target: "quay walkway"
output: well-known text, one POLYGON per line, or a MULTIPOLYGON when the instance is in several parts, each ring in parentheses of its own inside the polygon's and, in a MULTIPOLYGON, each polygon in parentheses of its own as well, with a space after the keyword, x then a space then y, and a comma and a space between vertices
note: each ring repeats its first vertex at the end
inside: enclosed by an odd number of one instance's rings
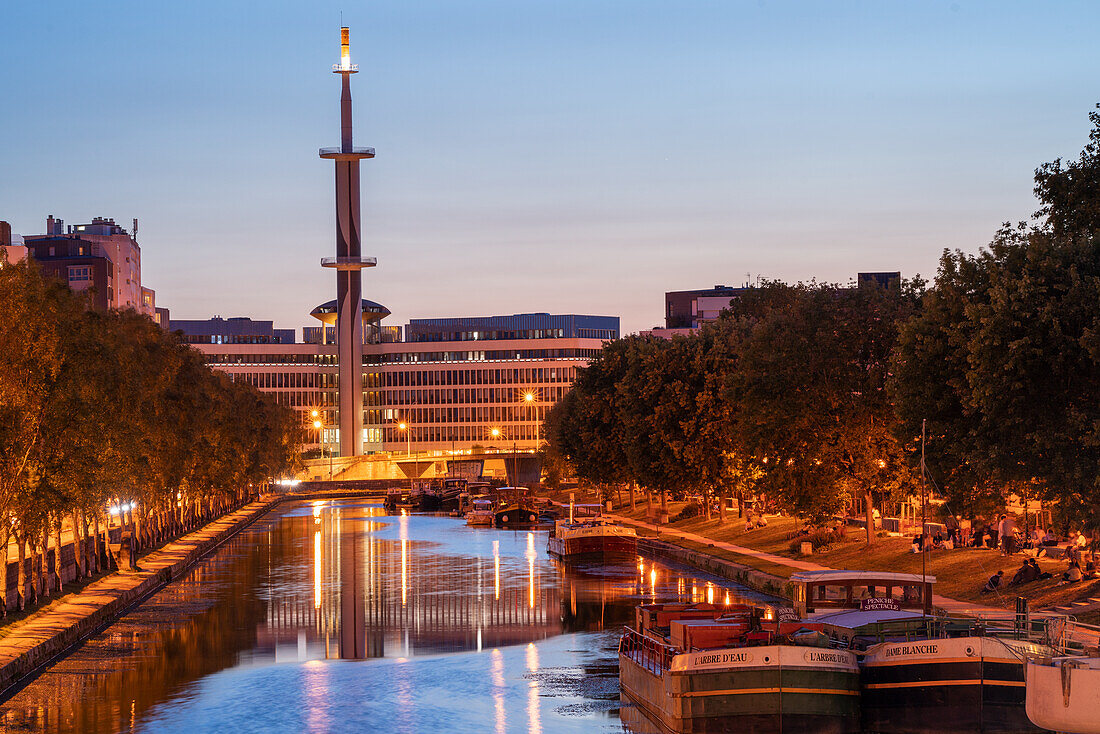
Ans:
MULTIPOLYGON (((605 511, 602 516, 656 533, 720 549, 773 564, 790 568, 796 571, 834 570, 830 567, 806 561, 795 559, 709 538, 693 533, 630 518, 605 511)), ((1004 615, 1010 611, 1004 608, 976 604, 940 595, 933 594, 933 605, 945 611, 950 616, 967 616, 972 617, 1004 615)))
POLYGON ((258 500, 220 518, 138 559, 140 571, 114 572, 90 584, 78 592, 63 596, 51 606, 12 626, 0 643, 0 699, 4 698, 8 689, 70 647, 112 621, 123 611, 159 589, 198 560, 284 499, 280 498, 258 500))

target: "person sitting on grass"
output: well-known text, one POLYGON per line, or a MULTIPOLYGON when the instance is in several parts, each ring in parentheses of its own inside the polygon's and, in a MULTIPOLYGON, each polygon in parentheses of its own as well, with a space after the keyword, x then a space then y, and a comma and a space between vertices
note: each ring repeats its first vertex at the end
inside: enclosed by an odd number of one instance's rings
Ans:
POLYGON ((993 574, 979 592, 982 594, 986 594, 994 592, 1001 587, 1003 579, 1004 571, 1000 570, 993 574))
POLYGON ((1038 579, 1040 575, 1040 571, 1037 566, 1032 565, 1034 559, 1026 559, 1020 568, 1009 583, 1009 586, 1018 586, 1024 584, 1029 583, 1038 579))
POLYGON ((1080 564, 1079 556, 1076 554, 1068 554, 1069 558, 1069 563, 1067 571, 1063 574, 1062 581, 1070 583, 1075 583, 1081 581, 1083 575, 1080 564))

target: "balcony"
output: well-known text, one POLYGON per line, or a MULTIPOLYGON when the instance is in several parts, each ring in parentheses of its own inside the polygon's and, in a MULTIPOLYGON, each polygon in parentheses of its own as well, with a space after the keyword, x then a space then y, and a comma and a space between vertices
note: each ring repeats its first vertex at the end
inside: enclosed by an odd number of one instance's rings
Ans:
POLYGON ((377 259, 374 257, 360 256, 343 256, 339 257, 327 257, 321 259, 321 267, 347 271, 373 267, 377 266, 377 259))

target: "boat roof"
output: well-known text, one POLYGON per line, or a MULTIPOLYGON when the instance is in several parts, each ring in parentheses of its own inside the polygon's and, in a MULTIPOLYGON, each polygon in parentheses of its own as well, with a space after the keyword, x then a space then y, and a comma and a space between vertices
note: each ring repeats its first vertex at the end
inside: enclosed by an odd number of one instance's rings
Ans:
POLYGON ((892 620, 918 618, 925 616, 922 612, 907 610, 864 610, 852 609, 833 612, 820 615, 813 615, 811 619, 805 620, 817 623, 824 623, 852 629, 868 624, 892 620))
POLYGON ((856 582, 865 580, 884 581, 893 581, 913 583, 936 583, 936 577, 917 574, 885 572, 877 571, 858 571, 825 569, 814 571, 802 571, 791 575, 790 579, 795 582, 814 583, 820 583, 832 581, 852 581, 856 582))

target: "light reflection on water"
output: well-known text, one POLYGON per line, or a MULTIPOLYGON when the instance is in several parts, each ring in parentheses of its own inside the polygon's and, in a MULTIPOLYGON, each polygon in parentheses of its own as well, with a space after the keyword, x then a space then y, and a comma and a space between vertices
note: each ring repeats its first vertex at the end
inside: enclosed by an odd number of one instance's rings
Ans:
POLYGON ((615 649, 620 626, 632 620, 634 605, 643 601, 711 598, 728 584, 641 558, 635 565, 563 567, 546 558, 546 531, 510 531, 468 527, 459 519, 431 516, 384 517, 380 507, 348 502, 285 505, 240 534, 219 551, 55 665, 0 707, 0 731, 102 732, 249 731, 439 731, 555 732, 620 731, 615 649))

